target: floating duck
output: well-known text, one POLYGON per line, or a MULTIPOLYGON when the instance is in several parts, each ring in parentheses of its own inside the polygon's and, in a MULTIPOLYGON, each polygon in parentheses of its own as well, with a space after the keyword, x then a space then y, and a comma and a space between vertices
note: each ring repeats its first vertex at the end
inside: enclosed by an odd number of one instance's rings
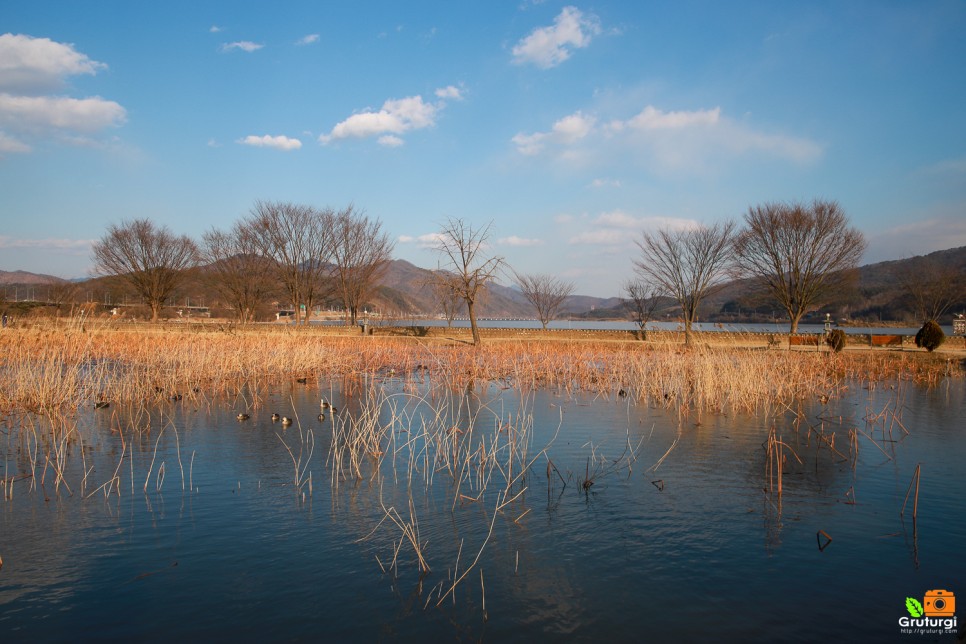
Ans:
POLYGON ((320 413, 317 418, 318 418, 319 421, 324 421, 326 417, 324 413, 320 413))
POLYGON ((296 382, 300 384, 306 384, 307 382, 307 378, 305 377, 298 377, 300 378, 296 378, 296 382))
POLYGON ((94 404, 94 408, 97 409, 102 409, 110 407, 110 403, 106 401, 96 401, 94 404))
POLYGON ((281 416, 277 413, 273 413, 271 417, 272 422, 276 422, 280 420, 281 418, 281 416))
POLYGON ((248 420, 250 417, 250 415, 246 413, 238 413, 236 418, 240 421, 248 420))
POLYGON ((322 399, 321 402, 321 408, 323 409, 327 409, 331 407, 330 403, 324 399, 322 399))
POLYGON ((288 426, 292 424, 293 420, 286 416, 281 417, 281 422, 283 426, 288 426))

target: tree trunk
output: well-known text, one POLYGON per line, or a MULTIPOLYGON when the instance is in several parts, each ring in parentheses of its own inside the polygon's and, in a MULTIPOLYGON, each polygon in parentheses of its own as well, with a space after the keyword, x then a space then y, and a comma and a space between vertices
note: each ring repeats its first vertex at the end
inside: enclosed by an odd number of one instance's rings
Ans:
POLYGON ((474 309, 474 302, 470 300, 467 300, 468 316, 470 320, 473 342, 474 345, 478 346, 481 344, 481 340, 476 320, 474 309))
POLYGON ((692 347, 692 323, 691 319, 686 317, 684 321, 685 327, 685 347, 692 347))
POLYGON ((798 327, 802 314, 798 313, 800 314, 794 315, 794 314, 790 316, 790 334, 794 334, 798 333, 798 327))
POLYGON ((152 302, 151 305, 152 318, 151 321, 156 323, 160 318, 161 305, 156 302, 152 302))

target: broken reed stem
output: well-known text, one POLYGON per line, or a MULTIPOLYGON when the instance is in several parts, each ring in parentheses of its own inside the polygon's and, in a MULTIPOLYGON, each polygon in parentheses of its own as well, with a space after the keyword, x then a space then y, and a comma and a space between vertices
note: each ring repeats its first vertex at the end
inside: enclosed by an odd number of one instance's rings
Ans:
POLYGON ((916 522, 917 516, 919 489, 919 486, 921 470, 921 464, 917 464, 916 468, 905 497, 902 508, 900 512, 900 517, 904 517, 904 512, 911 492, 915 486, 914 502, 912 516, 914 523, 916 522))

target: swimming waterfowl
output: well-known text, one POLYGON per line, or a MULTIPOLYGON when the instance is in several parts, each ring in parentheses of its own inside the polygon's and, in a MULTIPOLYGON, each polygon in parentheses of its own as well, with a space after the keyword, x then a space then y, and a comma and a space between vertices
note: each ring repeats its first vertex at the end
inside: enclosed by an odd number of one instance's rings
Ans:
POLYGON ((245 413, 241 413, 237 414, 237 419, 240 421, 248 420, 250 417, 250 415, 245 413))
POLYGON ((325 419, 325 415, 324 413, 320 413, 319 415, 318 413, 318 420, 320 421, 324 421, 325 419))
POLYGON ((94 403, 95 410, 96 409, 102 409, 110 407, 110 403, 106 401, 98 401, 94 403))
POLYGON ((326 409, 331 407, 330 403, 324 399, 321 399, 321 403, 320 404, 322 409, 326 409))
POLYGON ((281 417, 281 422, 283 426, 288 426, 292 424, 293 420, 286 416, 281 417))
POLYGON ((278 413, 273 413, 271 417, 271 420, 274 422, 279 421, 281 417, 278 413))

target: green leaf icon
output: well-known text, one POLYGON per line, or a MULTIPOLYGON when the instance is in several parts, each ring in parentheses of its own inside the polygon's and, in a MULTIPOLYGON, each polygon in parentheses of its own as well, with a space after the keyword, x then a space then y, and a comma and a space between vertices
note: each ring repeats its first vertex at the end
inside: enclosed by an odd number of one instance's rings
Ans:
POLYGON ((908 596, 905 603, 908 611, 911 617, 916 618, 922 616, 924 611, 922 606, 920 602, 914 598, 908 596))

